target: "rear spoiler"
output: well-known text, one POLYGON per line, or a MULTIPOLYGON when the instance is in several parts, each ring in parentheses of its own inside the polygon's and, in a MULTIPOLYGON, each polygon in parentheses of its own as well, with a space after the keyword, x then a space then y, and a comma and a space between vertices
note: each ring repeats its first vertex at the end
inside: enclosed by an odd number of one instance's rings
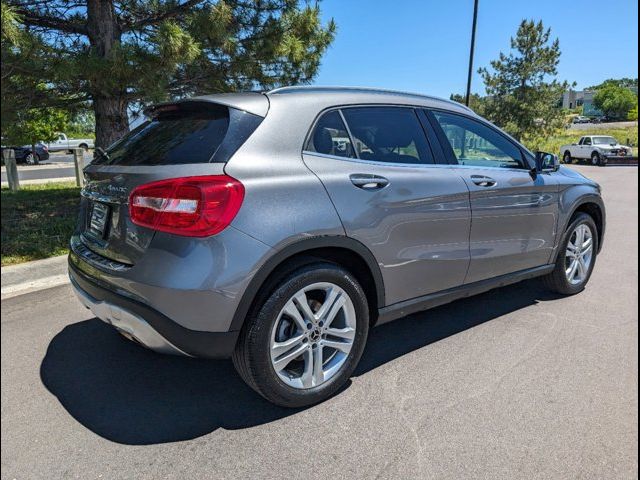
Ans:
POLYGON ((242 93, 228 93, 216 94, 194 97, 175 101, 156 104, 144 110, 145 116, 152 117, 163 111, 171 110, 173 107, 178 109, 181 104, 196 103, 204 105, 208 104, 215 105, 221 105, 250 113, 265 118, 269 109, 269 101, 267 96, 262 93, 256 92, 246 92, 242 93))

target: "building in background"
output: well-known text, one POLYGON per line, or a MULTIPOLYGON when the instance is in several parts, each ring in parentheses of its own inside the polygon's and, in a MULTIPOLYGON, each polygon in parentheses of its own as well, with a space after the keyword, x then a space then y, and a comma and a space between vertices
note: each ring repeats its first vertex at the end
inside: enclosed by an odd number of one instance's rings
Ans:
MULTIPOLYGON (((595 107, 593 103, 593 100, 596 90, 585 90, 581 91, 569 90, 563 94, 562 103, 562 108, 567 109, 583 108, 582 115, 589 117, 600 117, 605 116, 603 112, 595 107)), ((637 97, 638 93, 638 89, 637 86, 627 86, 627 88, 633 92, 637 97)))
POLYGON ((595 107, 593 104, 594 91, 588 90, 581 91, 569 90, 563 94, 562 105, 563 109, 572 109, 582 107, 582 115, 590 117, 596 117, 603 116, 603 112, 595 107))

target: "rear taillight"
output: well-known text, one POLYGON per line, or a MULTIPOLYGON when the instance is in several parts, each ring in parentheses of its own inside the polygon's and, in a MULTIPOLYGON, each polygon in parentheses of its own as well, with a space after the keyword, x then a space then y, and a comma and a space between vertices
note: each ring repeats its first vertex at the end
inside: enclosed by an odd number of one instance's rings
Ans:
POLYGON ((238 180, 225 175, 178 178, 160 181, 138 186, 132 191, 129 198, 129 213, 133 223, 156 230, 185 236, 202 237, 217 234, 229 225, 239 210, 244 197, 244 187, 238 180))

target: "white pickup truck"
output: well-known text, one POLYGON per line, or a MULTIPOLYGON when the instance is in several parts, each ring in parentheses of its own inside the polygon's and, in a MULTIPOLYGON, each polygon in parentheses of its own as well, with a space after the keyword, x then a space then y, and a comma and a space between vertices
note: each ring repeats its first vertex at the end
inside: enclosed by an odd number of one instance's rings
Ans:
POLYGON ((571 163, 574 159, 579 160, 587 159, 594 165, 605 165, 609 157, 624 156, 628 156, 632 155, 632 148, 621 144, 613 137, 602 135, 594 135, 590 136, 582 136, 578 143, 567 144, 560 147, 560 155, 564 163, 571 163))
POLYGON ((82 148, 86 151, 90 148, 94 148, 94 140, 86 138, 84 139, 70 139, 63 133, 58 133, 57 139, 47 144, 49 152, 70 151, 76 148, 82 148))

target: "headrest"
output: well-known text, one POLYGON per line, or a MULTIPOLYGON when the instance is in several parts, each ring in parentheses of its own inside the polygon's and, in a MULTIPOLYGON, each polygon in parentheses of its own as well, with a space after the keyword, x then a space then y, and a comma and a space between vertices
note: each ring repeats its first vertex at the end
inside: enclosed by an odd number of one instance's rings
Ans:
POLYGON ((330 132, 327 128, 318 128, 314 133, 313 141, 314 147, 316 152, 320 153, 331 154, 333 150, 333 141, 332 136, 330 132))

